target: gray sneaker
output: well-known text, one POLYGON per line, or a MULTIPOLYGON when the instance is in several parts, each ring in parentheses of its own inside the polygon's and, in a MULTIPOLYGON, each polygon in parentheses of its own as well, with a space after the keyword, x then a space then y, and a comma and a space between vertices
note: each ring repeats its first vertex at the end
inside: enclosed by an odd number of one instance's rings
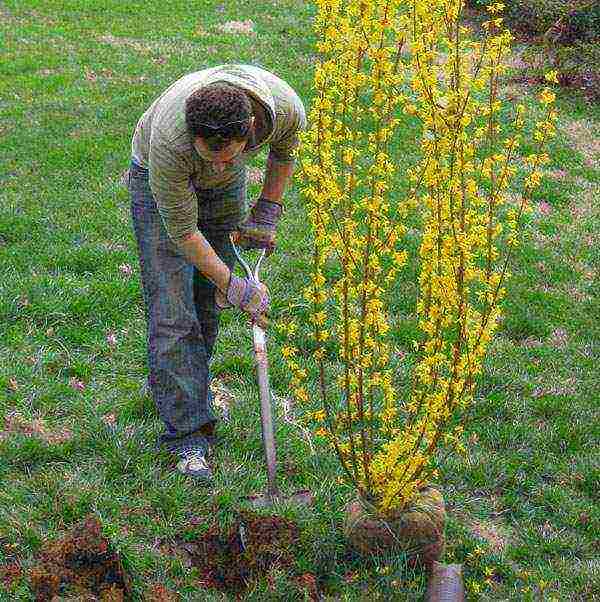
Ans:
POLYGON ((180 459, 176 467, 181 473, 199 478, 208 479, 209 481, 212 477, 212 472, 206 460, 206 452, 202 449, 191 449, 177 453, 180 459))

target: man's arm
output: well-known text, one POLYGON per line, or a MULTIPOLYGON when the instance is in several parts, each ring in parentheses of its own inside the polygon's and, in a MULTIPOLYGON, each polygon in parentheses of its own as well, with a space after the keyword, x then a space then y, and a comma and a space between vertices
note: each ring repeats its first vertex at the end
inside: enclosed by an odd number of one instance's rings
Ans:
POLYGON ((269 155, 266 169, 265 180, 262 191, 261 197, 277 203, 282 204, 281 200, 284 192, 293 174, 295 166, 295 162, 279 162, 275 160, 269 155))
POLYGON ((188 262, 194 265, 225 294, 229 283, 230 271, 197 228, 197 199, 189 184, 190 170, 185 157, 164 140, 157 140, 151 147, 149 159, 150 185, 157 202, 158 209, 170 238, 185 257, 188 262))
POLYGON ((227 290, 231 273, 228 267, 219 257, 199 230, 188 235, 179 242, 179 247, 185 256, 188 262, 196 266, 200 271, 204 275, 219 289, 225 294, 227 290))

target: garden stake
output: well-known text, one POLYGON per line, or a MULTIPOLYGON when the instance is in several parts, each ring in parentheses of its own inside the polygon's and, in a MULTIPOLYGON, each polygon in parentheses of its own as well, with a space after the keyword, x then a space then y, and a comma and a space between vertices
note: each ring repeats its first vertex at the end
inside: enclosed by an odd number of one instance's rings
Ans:
MULTIPOLYGON (((277 486, 276 477, 276 454, 271 405, 271 398, 268 377, 268 366, 265 331, 254 321, 253 328, 254 351, 257 368, 257 376, 260 399, 262 438, 267 468, 268 486, 266 493, 247 497, 246 500, 255 508, 271 506, 275 503, 293 503, 311 505, 313 501, 313 496, 309 490, 300 490, 288 497, 282 496, 277 486)), ((230 237, 234 251, 238 260, 246 272, 248 278, 259 283, 259 271, 260 265, 266 254, 264 249, 259 257, 253 271, 240 255, 232 237, 230 237)))

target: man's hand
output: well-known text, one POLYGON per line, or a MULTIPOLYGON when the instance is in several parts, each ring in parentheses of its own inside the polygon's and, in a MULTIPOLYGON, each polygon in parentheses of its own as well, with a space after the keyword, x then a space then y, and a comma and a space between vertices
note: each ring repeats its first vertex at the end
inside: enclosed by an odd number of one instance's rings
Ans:
POLYGON ((238 245, 244 249, 266 249, 269 255, 275 248, 275 242, 276 228, 283 209, 281 204, 261 197, 254 206, 247 220, 239 228, 238 245))
POLYGON ((240 278, 231 273, 228 289, 225 296, 218 288, 215 295, 215 301, 218 307, 222 309, 229 307, 237 307, 249 315, 253 322, 256 321, 259 326, 266 328, 267 322, 266 315, 270 302, 267 287, 262 283, 258 283, 248 278, 240 278))

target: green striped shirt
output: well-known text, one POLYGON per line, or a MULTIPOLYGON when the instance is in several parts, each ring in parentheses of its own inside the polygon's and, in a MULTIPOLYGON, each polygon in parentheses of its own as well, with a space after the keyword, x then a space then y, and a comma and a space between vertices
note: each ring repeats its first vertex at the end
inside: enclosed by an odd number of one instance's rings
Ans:
POLYGON ((155 100, 138 121, 132 141, 132 157, 137 164, 149 170, 150 186, 169 235, 176 243, 197 230, 198 214, 197 198, 192 186, 192 181, 198 188, 209 189, 226 188, 238 179, 248 159, 258 153, 265 145, 269 144, 269 158, 277 162, 294 162, 293 152, 298 146, 298 131, 306 128, 306 117, 304 105, 293 89, 284 81, 272 73, 253 65, 221 65, 186 75, 175 82, 155 100), (218 81, 224 81, 243 89, 248 95, 256 116, 256 134, 254 139, 249 141, 244 151, 221 173, 216 172, 195 150, 185 124, 185 102, 189 95, 203 86, 218 81))

